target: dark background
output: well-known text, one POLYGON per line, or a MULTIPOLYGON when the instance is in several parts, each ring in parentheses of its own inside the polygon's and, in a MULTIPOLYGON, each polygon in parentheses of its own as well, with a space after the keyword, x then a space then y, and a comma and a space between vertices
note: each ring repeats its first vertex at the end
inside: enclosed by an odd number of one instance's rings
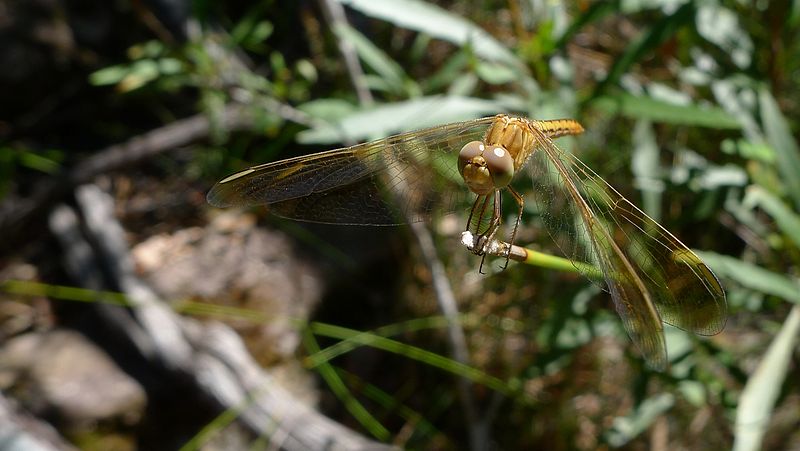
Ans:
MULTIPOLYGON (((52 439, 52 446, 93 449, 289 447, 244 425, 236 415, 223 422, 224 404, 198 387, 196 375, 153 360, 114 318, 134 312, 95 290, 130 293, 114 269, 122 257, 99 258, 91 284, 67 261, 71 242, 53 223, 60 206, 76 210, 88 243, 95 248, 105 240, 88 226, 91 203, 81 199, 80 187, 90 184, 106 195, 130 252, 130 272, 176 311, 205 328, 220 321, 237 330, 254 359, 298 398, 367 439, 413 449, 726 449, 756 430, 763 450, 800 448, 797 341, 798 265, 800 258, 800 156, 797 118, 800 113, 800 10, 795 2, 533 2, 519 1, 353 2, 342 9, 352 31, 335 32, 337 2, 138 0, 99 2, 71 0, 8 1, 0 3, 0 374, 0 388, 20 431, 52 439), (512 263, 501 273, 499 260, 486 259, 486 275, 478 274, 479 260, 459 247, 463 217, 433 217, 429 227, 459 308, 468 359, 461 364, 438 303, 430 260, 410 227, 347 227, 298 223, 271 216, 263 208, 223 211, 205 204, 205 193, 219 179, 249 165, 335 148, 411 129, 506 111, 536 118, 573 117, 588 131, 560 143, 704 258, 726 286, 730 316, 724 333, 704 340, 673 328, 666 331, 672 366, 666 373, 650 372, 620 326, 608 295, 578 275, 512 263), (328 361, 318 351, 367 330, 365 342, 328 361)), ((544 232, 524 220, 517 242, 544 252, 560 254, 544 232)))

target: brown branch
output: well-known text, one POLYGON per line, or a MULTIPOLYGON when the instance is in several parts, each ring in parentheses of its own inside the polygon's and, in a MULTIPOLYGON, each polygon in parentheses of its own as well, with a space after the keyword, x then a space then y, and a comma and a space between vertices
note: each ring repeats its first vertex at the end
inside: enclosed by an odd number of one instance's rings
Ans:
POLYGON ((331 0, 320 0, 319 2, 324 15, 330 27, 334 34, 339 51, 343 57, 346 69, 354 89, 361 105, 366 106, 372 105, 374 100, 367 84, 364 72, 362 68, 355 48, 352 43, 344 39, 337 31, 338 28, 348 26, 347 20, 343 6, 339 2, 331 0))
MULTIPOLYGON (((88 182, 99 175, 131 166, 155 155, 208 137, 213 125, 207 115, 199 114, 194 116, 174 122, 131 139, 126 142, 107 147, 58 176, 44 181, 36 188, 32 196, 22 199, 7 198, 0 205, 0 236, 5 237, 0 242, 0 251, 8 250, 23 242, 22 235, 29 234, 31 227, 42 227, 46 213, 56 204, 70 194, 75 186, 88 182)), ((252 122, 244 107, 231 105, 222 110, 220 125, 230 130, 248 128, 252 122)))
POLYGON ((257 365, 238 336, 229 327, 219 323, 197 321, 177 315, 143 282, 136 276, 133 262, 126 243, 123 228, 113 215, 113 199, 93 185, 79 187, 76 196, 81 214, 63 205, 55 209, 51 217, 51 229, 61 243, 68 271, 79 284, 85 287, 100 290, 116 287, 125 294, 131 306, 129 310, 118 306, 99 304, 92 307, 99 309, 107 326, 127 336, 128 340, 153 367, 162 368, 175 376, 173 380, 190 379, 199 398, 214 400, 220 411, 239 411, 237 421, 258 437, 268 437, 276 449, 296 450, 319 449, 344 450, 375 449, 394 449, 387 445, 372 441, 324 416, 295 398, 279 385, 270 374, 257 365), (104 273, 111 281, 110 286, 104 283, 104 273))
POLYGON ((0 448, 12 450, 16 449, 20 450, 55 451, 71 451, 76 449, 66 442, 51 425, 23 411, 12 398, 8 398, 0 391, 0 448))

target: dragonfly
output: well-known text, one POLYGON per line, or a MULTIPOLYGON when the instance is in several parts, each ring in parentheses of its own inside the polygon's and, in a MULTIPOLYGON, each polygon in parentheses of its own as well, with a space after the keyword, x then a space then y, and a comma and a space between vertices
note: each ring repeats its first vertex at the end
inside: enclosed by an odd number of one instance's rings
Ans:
POLYGON ((492 116, 428 128, 338 149, 257 165, 233 174, 218 182, 207 194, 208 203, 217 207, 265 205, 275 215, 297 220, 336 224, 365 225, 392 225, 424 220, 435 211, 447 213, 462 208, 468 195, 474 196, 465 230, 476 238, 468 249, 484 258, 497 241, 502 219, 502 193, 506 190, 517 205, 517 212, 507 248, 513 247, 526 200, 536 204, 543 225, 560 250, 591 280, 601 275, 625 330, 652 369, 665 370, 668 364, 663 322, 700 335, 715 335, 723 330, 727 317, 726 295, 718 279, 697 254, 623 196, 573 154, 558 147, 553 140, 563 136, 580 134, 585 130, 573 119, 539 120, 506 114, 492 116), (524 171, 534 186, 524 197, 513 185, 524 171))

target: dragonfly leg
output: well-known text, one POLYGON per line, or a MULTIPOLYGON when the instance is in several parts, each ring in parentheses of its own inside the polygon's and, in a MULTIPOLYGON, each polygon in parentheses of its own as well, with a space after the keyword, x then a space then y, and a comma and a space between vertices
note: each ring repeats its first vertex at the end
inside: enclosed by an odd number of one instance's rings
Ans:
POLYGON ((518 207, 518 214, 513 228, 508 247, 507 248, 505 258, 505 263, 501 269, 505 269, 508 265, 510 254, 511 249, 514 244, 519 225, 521 221, 522 216, 524 207, 524 198, 509 185, 507 188, 517 203, 518 207))
POLYGON ((470 230, 471 222, 472 222, 472 218, 477 207, 478 200, 480 199, 480 196, 478 196, 473 203, 472 208, 471 206, 470 212, 467 223, 466 224, 465 230, 468 231, 470 230))
POLYGON ((501 223, 502 201, 502 197, 499 190, 495 190, 492 199, 492 216, 489 224, 484 232, 478 235, 477 243, 478 253, 481 255, 485 256, 490 246, 492 246, 496 235, 501 223))
POLYGON ((479 274, 481 274, 483 275, 487 273, 483 272, 483 267, 486 256, 485 252, 484 254, 483 252, 481 255, 481 262, 479 268, 479 274))
MULTIPOLYGON (((500 190, 494 190, 492 196, 488 195, 478 195, 471 209, 466 228, 467 231, 474 227, 474 245, 471 249, 473 253, 482 257, 479 272, 484 275, 483 267, 488 249, 491 246, 500 227, 502 210, 502 198, 500 190), (485 229, 481 232, 481 225, 487 215, 488 206, 491 201, 492 206, 491 211, 491 217, 485 229)), ((508 254, 506 257, 506 267, 508 263, 508 254)))
POLYGON ((486 238, 484 242, 486 247, 494 239, 501 223, 502 205, 502 197, 499 190, 494 190, 492 218, 486 230, 483 235, 486 238))
POLYGON ((484 218, 488 204, 490 199, 488 195, 478 195, 471 209, 465 230, 470 231, 474 224, 474 234, 476 238, 476 244, 473 252, 479 256, 484 246, 478 244, 482 242, 486 232, 481 233, 480 230, 481 224, 484 218), (473 222, 473 218, 477 219, 473 222), (478 212, 477 216, 474 215, 478 212))
MULTIPOLYGON (((469 231, 471 227, 473 217, 480 203, 483 196, 477 195, 470 212, 466 226, 465 231, 469 231)), ((485 204, 486 200, 484 199, 481 209, 485 209, 485 204)), ((481 211, 480 216, 484 215, 481 211)), ((476 228, 476 235, 477 233, 477 226, 476 228)))
POLYGON ((487 207, 490 199, 488 195, 483 196, 483 201, 481 206, 480 213, 475 224, 475 236, 480 236, 484 234, 480 232, 481 223, 483 222, 487 207))

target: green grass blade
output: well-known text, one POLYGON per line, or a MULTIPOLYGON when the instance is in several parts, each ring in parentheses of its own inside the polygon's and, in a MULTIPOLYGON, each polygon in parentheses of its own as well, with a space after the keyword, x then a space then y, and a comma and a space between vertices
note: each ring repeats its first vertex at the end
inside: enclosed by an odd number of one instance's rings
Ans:
POLYGON ((800 285, 795 281, 783 275, 768 270, 756 265, 744 262, 735 258, 710 252, 695 251, 714 271, 719 276, 730 278, 745 287, 766 294, 776 296, 800 305, 800 285))
POLYGON ((522 67, 521 63, 514 54, 487 32, 471 22, 433 4, 417 0, 336 0, 368 16, 389 22, 399 27, 417 31, 450 42, 459 46, 470 45, 474 50, 475 54, 484 59, 510 64, 515 67, 522 67))
MULTIPOLYGON (((401 334, 433 329, 445 329, 450 321, 444 316, 434 316, 425 318, 418 318, 381 327, 369 332, 363 333, 384 337, 388 337, 401 334)), ((363 346, 363 341, 355 336, 343 340, 308 357, 307 364, 313 367, 323 362, 332 360, 336 357, 347 353, 359 347, 363 346)), ((456 319, 462 324, 469 323, 472 319, 471 315, 466 314, 462 314, 456 319)))
POLYGON ((796 247, 800 248, 800 216, 793 211, 783 201, 760 186, 752 186, 748 188, 744 203, 758 205, 769 215, 774 219, 777 226, 795 245, 796 247))
POLYGON ((102 291, 66 286, 54 285, 28 281, 16 280, 8 280, 0 284, 0 290, 10 293, 27 296, 42 296, 57 299, 81 302, 100 302, 114 305, 125 306, 131 305, 126 296, 118 292, 102 291))
POLYGON ((379 105, 344 116, 332 123, 323 124, 298 134, 297 139, 301 144, 329 144, 345 142, 356 142, 385 137, 400 131, 411 130, 494 114, 502 109, 499 103, 489 100, 470 97, 452 96, 427 96, 400 102, 379 105))
MULTIPOLYGON (((368 432, 381 441, 386 441, 390 439, 391 435, 387 429, 355 398, 337 372, 328 362, 318 365, 316 369, 329 386, 331 390, 343 404, 348 411, 368 432)), ((314 336, 315 332, 308 328, 303 335, 305 345, 309 353, 314 353, 319 352, 320 348, 314 336)))
POLYGON ((393 93, 401 94, 404 90, 404 81, 407 77, 401 66, 393 60, 385 53, 352 27, 343 24, 336 27, 335 31, 339 38, 350 42, 354 47, 360 58, 382 78, 390 87, 393 93))
MULTIPOLYGON (((495 377, 489 375, 477 369, 443 356, 414 346, 409 345, 368 332, 363 332, 343 327, 313 322, 309 326, 309 330, 317 335, 344 340, 349 340, 364 346, 368 346, 407 357, 462 377, 495 390, 506 395, 513 395, 518 389, 516 381, 505 382, 495 377)), ((317 363, 312 354, 309 364, 313 367, 317 363)))
POLYGON ((681 6, 673 13, 662 18, 627 47, 625 51, 614 63, 606 77, 595 90, 595 96, 603 93, 609 86, 617 84, 620 79, 633 65, 652 53, 661 45, 676 34, 679 29, 694 22, 695 14, 695 4, 690 1, 681 6))
POLYGON ((657 222, 661 220, 661 196, 665 186, 661 179, 660 156, 660 151, 652 124, 649 120, 637 120, 633 133, 634 146, 631 164, 632 172, 635 178, 635 184, 641 192, 644 211, 657 222))
POLYGON ((583 30, 589 25, 602 19, 610 15, 620 13, 620 0, 612 0, 610 1, 601 1, 593 3, 571 24, 555 44, 554 48, 561 49, 571 40, 574 35, 583 30))
MULTIPOLYGON (((94 303, 101 303, 126 307, 134 306, 125 295, 119 292, 103 291, 67 286, 53 285, 36 282, 16 280, 11 279, 0 284, 0 291, 25 296, 39 296, 68 301, 94 303)), ((253 323, 263 324, 275 320, 275 317, 258 310, 200 302, 183 301, 169 304, 177 313, 226 319, 240 319, 249 321, 253 323)), ((302 325, 302 321, 291 318, 287 318, 299 327, 302 325)))
POLYGON ((239 406, 235 406, 225 410, 202 428, 199 432, 189 439, 184 445, 179 448, 179 451, 187 451, 200 450, 204 448, 212 438, 236 420, 240 416, 241 412, 248 407, 252 398, 248 398, 248 405, 239 406))
POLYGON ((648 97, 624 94, 602 96, 592 100, 589 105, 611 115, 617 114, 639 120, 648 119, 654 122, 703 127, 718 129, 740 129, 740 123, 736 118, 720 108, 712 107, 703 107, 696 105, 679 105, 648 97))
POLYGON ((765 131, 767 140, 776 152, 778 170, 787 189, 789 196, 793 199, 796 210, 800 210, 800 148, 792 135, 786 119, 781 112, 774 98, 766 88, 762 88, 759 93, 759 104, 761 111, 763 127, 765 131))
POLYGON ((675 405, 674 395, 670 393, 661 393, 643 401, 628 415, 624 417, 618 417, 614 419, 612 426, 605 434, 605 438, 611 446, 617 448, 626 444, 649 429, 652 424, 662 415, 675 405))
POLYGON ((362 394, 382 407, 387 411, 394 412, 406 421, 407 425, 414 425, 414 431, 410 436, 414 435, 428 437, 440 432, 437 428, 420 413, 399 401, 398 395, 388 393, 373 384, 367 383, 362 380, 356 375, 341 369, 337 373, 352 386, 360 386, 362 390, 362 394))
POLYGON ((769 425, 769 421, 789 370, 789 366, 800 335, 800 305, 795 305, 777 335, 773 340, 755 371, 749 379, 740 397, 736 415, 735 436, 733 451, 753 451, 762 449, 762 438, 769 425))

